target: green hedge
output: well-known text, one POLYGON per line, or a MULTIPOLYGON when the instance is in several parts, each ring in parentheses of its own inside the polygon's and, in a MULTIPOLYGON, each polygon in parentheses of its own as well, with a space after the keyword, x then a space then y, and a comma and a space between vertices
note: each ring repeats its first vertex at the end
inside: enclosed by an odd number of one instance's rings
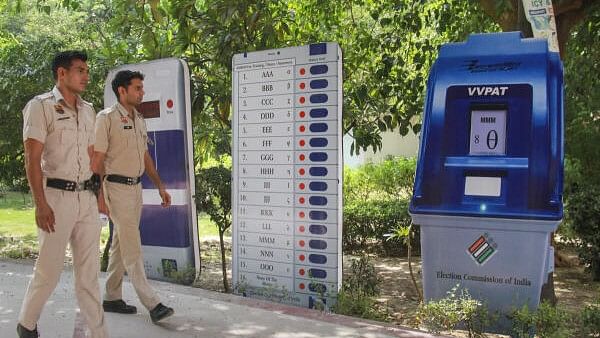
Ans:
POLYGON ((587 270, 591 272, 593 280, 600 281, 600 186, 594 185, 586 185, 582 184, 572 188, 565 198, 566 202, 566 221, 568 225, 572 230, 578 241, 576 241, 580 259, 587 265, 587 270))
MULTIPOLYGON (((396 228, 410 225, 410 217, 408 213, 408 207, 411 195, 416 162, 414 158, 389 158, 378 164, 367 164, 355 169, 346 169, 344 173, 344 218, 343 241, 344 249, 352 251, 374 246, 380 248, 382 253, 393 255, 405 254, 406 248, 401 239, 389 239, 385 235, 393 233, 396 228)), ((419 248, 419 237, 417 233, 412 242, 415 249, 419 248)))

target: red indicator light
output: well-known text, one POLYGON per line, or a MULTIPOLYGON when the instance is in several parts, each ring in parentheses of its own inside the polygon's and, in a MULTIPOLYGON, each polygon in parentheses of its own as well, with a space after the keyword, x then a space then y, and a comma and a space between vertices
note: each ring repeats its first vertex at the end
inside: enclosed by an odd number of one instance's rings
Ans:
POLYGON ((166 104, 169 109, 173 107, 174 104, 173 101, 174 100, 168 99, 166 104))

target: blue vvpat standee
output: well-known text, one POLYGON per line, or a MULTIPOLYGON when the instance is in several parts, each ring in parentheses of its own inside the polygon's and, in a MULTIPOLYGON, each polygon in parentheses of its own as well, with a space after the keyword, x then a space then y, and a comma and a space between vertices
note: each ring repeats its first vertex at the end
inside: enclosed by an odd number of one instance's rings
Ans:
POLYGON ((472 297, 482 300, 490 310, 505 314, 526 304, 531 310, 538 307, 542 287, 553 268, 553 249, 549 244, 550 234, 557 228, 563 217, 562 191, 563 169, 563 70, 558 54, 549 51, 545 39, 523 39, 518 32, 489 34, 473 34, 463 43, 452 43, 442 46, 437 60, 432 68, 428 82, 418 163, 410 212, 414 223, 421 225, 421 235, 424 293, 426 301, 444 298, 453 287, 467 288, 472 297))

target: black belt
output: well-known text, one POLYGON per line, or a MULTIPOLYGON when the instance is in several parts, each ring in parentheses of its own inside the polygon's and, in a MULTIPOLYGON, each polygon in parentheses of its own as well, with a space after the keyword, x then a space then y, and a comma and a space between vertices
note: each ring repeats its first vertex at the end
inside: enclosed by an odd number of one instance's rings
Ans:
POLYGON ((49 187, 67 191, 77 191, 90 190, 94 190, 94 185, 93 180, 89 179, 83 182, 77 182, 66 180, 55 178, 48 178, 46 184, 47 187, 49 187))
POLYGON ((130 177, 112 174, 110 174, 106 176, 106 180, 110 182, 119 183, 129 185, 135 185, 141 182, 141 176, 137 177, 130 177))

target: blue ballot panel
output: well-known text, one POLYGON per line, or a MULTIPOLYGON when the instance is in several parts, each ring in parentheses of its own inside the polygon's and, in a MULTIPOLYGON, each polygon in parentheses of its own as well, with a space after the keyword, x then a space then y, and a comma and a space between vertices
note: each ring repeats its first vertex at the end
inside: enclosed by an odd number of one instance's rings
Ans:
POLYGON ((499 34, 472 35, 466 43, 445 45, 441 48, 439 57, 432 69, 429 81, 414 192, 410 207, 411 213, 560 220, 563 216, 562 199, 563 148, 562 67, 557 55, 548 51, 544 40, 533 40, 523 43, 518 33, 499 34))

